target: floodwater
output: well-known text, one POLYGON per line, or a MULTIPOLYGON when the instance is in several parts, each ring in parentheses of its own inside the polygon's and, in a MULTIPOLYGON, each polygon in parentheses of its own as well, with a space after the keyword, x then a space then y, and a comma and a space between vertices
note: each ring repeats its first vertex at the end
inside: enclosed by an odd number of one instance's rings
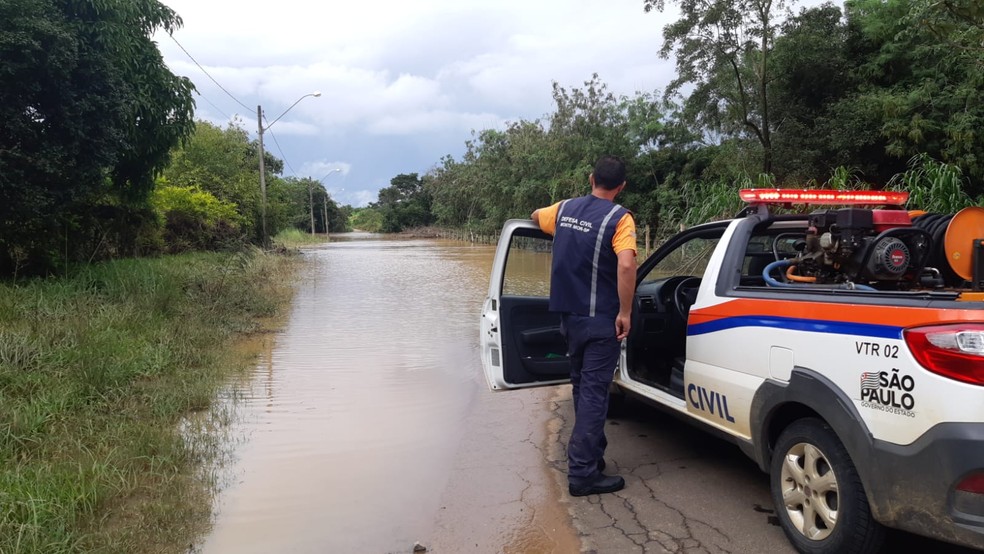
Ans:
POLYGON ((333 552, 406 552, 431 530, 463 431, 462 424, 476 395, 485 392, 478 353, 478 316, 487 287, 494 247, 450 241, 387 238, 367 234, 340 236, 322 248, 305 251, 310 263, 300 279, 286 328, 272 337, 272 351, 261 359, 250 382, 239 387, 233 435, 240 436, 231 461, 222 471, 228 478, 216 501, 214 528, 199 549, 204 553, 333 552))

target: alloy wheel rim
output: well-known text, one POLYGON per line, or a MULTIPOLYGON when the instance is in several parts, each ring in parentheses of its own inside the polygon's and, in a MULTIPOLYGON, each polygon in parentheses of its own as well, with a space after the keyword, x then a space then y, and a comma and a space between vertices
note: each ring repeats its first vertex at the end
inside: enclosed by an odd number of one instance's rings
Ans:
POLYGON ((781 475, 782 498, 786 512, 793 526, 805 537, 812 540, 823 540, 831 534, 837 522, 839 506, 839 491, 837 479, 832 467, 824 453, 814 445, 805 442, 795 444, 786 453, 783 461, 781 475))

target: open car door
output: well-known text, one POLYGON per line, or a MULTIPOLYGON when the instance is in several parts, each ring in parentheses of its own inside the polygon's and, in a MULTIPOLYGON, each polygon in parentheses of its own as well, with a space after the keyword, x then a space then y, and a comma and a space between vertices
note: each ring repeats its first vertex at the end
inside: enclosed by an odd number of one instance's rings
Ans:
POLYGON ((532 220, 508 220, 502 229, 491 272, 488 294, 483 305, 481 320, 481 351, 483 367, 490 389, 494 391, 563 383, 569 381, 570 363, 566 353, 566 343, 560 332, 560 315, 548 311, 552 241, 552 237, 542 232, 532 220))

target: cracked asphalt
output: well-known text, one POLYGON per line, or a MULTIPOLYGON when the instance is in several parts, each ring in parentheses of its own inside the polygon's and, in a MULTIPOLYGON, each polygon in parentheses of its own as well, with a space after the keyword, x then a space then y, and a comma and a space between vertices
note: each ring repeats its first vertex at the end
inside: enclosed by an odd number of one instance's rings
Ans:
MULTIPOLYGON (((606 431, 609 441, 606 473, 617 473, 625 478, 627 487, 618 493, 575 498, 565 495, 575 528, 581 540, 581 552, 708 554, 766 552, 777 554, 793 553, 780 528, 775 524, 767 477, 735 447, 659 411, 635 402, 630 402, 609 418, 606 431)), ((554 430, 548 461, 559 484, 566 485, 566 443, 573 420, 569 388, 557 388, 552 406, 554 430)))
MULTIPOLYGON (((626 488, 616 493, 575 498, 567 493, 565 449, 573 419, 569 385, 501 393, 479 392, 463 429, 462 441, 443 495, 433 534, 420 542, 433 553, 557 553, 791 554, 795 552, 779 527, 769 491, 768 477, 736 447, 664 412, 633 400, 610 416, 605 430, 609 440, 606 473, 618 473, 626 479, 626 488)), ((882 552, 968 554, 974 551, 894 531, 882 552)))

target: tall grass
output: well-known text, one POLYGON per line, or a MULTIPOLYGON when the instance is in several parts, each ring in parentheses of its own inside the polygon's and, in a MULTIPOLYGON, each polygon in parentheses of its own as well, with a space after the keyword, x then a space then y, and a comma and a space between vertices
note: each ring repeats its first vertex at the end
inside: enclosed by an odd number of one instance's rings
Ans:
POLYGON ((179 425, 185 415, 208 408, 220 383, 237 367, 222 349, 235 336, 262 330, 258 320, 274 315, 288 300, 292 259, 253 252, 234 254, 192 254, 159 259, 124 260, 83 268, 70 277, 0 286, 0 478, 0 552, 50 553, 89 552, 181 552, 207 521, 210 510, 207 487, 195 473, 204 451, 186 439, 179 425))
POLYGON ((273 238, 273 242, 277 245, 287 248, 297 248, 297 247, 324 243, 329 242, 329 237, 324 234, 313 234, 294 228, 289 228, 280 232, 273 238))
POLYGON ((659 226, 654 231, 656 245, 675 235, 684 228, 707 222, 735 217, 747 205, 739 198, 738 191, 743 188, 771 188, 776 186, 770 175, 761 174, 754 177, 741 175, 731 179, 721 179, 709 181, 689 181, 679 186, 659 191, 661 215, 659 226))
POLYGON ((978 203, 965 192, 966 180, 958 166, 939 162, 923 154, 909 160, 909 169, 904 173, 894 176, 887 185, 890 190, 909 191, 910 196, 908 206, 933 213, 953 214, 964 208, 978 203))

